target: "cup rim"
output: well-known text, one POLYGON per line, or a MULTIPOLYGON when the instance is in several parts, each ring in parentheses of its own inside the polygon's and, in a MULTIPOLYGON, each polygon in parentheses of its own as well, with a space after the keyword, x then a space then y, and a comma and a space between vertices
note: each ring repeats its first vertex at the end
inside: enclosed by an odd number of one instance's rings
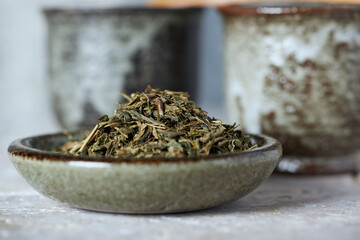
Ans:
POLYGON ((168 13, 175 12, 173 13, 180 12, 189 12, 198 10, 198 8, 183 8, 179 9, 165 8, 151 8, 144 6, 125 6, 123 7, 104 7, 100 8, 86 7, 45 7, 42 9, 42 13, 46 15, 59 14, 59 13, 66 14, 88 14, 107 13, 105 14, 112 13, 116 13, 136 11, 141 11, 149 13, 168 13))
POLYGON ((255 15, 284 15, 307 14, 314 14, 335 13, 339 13, 360 12, 360 5, 344 5, 322 4, 272 4, 266 5, 253 4, 249 5, 237 5, 218 7, 218 9, 222 14, 229 15, 233 15, 248 14, 255 15))

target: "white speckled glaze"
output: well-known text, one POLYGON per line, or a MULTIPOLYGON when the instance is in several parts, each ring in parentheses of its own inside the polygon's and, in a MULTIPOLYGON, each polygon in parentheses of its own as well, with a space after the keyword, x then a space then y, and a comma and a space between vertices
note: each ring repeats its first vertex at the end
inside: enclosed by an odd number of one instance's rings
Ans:
POLYGON ((196 22, 201 11, 184 9, 180 10, 168 10, 137 8, 120 9, 49 9, 45 10, 48 27, 48 50, 49 87, 55 112, 62 126, 69 130, 89 127, 94 125, 98 117, 104 114, 111 115, 116 107, 116 102, 121 100, 120 92, 130 93, 138 91, 143 91, 148 84, 155 88, 188 91, 188 80, 196 75, 188 67, 189 58, 194 56, 195 52, 188 53, 188 46, 195 50, 197 33, 188 29, 189 20, 196 22))
POLYGON ((235 200, 251 192, 263 182, 273 171, 281 154, 281 146, 276 140, 265 136, 251 136, 261 147, 251 151, 220 156, 216 155, 199 158, 134 160, 78 157, 48 152, 53 148, 59 147, 66 139, 64 135, 57 134, 24 139, 13 142, 9 148, 9 157, 18 171, 34 189, 49 197, 76 207, 98 211, 128 213, 161 213, 189 211, 207 208, 235 200))
POLYGON ((284 147, 284 160, 289 162, 279 164, 279 171, 311 173, 354 171, 358 170, 360 138, 360 22, 360 8, 341 7, 304 7, 259 7, 247 8, 233 7, 222 9, 226 28, 225 58, 226 62, 226 100, 227 110, 230 120, 239 122, 248 132, 261 133, 276 137, 284 147))

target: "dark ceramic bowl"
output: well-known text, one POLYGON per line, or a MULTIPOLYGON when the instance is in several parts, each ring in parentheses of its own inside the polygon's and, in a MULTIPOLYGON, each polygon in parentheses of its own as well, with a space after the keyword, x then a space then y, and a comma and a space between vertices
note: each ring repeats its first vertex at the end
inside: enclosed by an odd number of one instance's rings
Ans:
POLYGON ((102 113, 111 114, 117 102, 122 100, 120 92, 130 93, 143 91, 148 84, 155 88, 190 92, 193 98, 195 94, 197 47, 198 32, 197 27, 202 15, 202 9, 180 9, 176 10, 162 9, 132 8, 119 8, 99 9, 95 8, 83 9, 62 8, 60 9, 45 9, 45 14, 48 27, 48 72, 49 88, 55 113, 61 125, 68 130, 91 127, 97 123, 97 119, 102 113))
POLYGON ((235 200, 251 192, 261 184, 273 171, 282 153, 281 145, 273 138, 260 135, 251 135, 252 141, 260 147, 249 151, 222 155, 214 155, 191 158, 152 159, 110 158, 96 158, 65 155, 51 152, 59 147, 67 141, 67 137, 61 133, 21 139, 13 142, 8 149, 10 159, 18 171, 33 188, 46 196, 73 206, 86 209, 109 212, 130 213, 162 213, 190 211, 212 207, 235 200))

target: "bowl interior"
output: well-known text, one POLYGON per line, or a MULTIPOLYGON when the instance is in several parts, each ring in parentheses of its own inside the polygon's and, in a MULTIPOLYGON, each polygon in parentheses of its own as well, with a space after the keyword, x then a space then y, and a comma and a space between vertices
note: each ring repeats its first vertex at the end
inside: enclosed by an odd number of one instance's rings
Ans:
MULTIPOLYGON (((66 161, 89 161, 112 162, 130 161, 132 160, 139 161, 140 159, 129 157, 118 158, 102 157, 76 156, 54 152, 56 151, 69 140, 68 136, 64 133, 57 133, 55 134, 51 134, 32 137, 16 140, 9 147, 8 152, 29 157, 42 158, 66 161)), ((224 154, 211 154, 206 156, 188 157, 173 158, 169 159, 169 158, 146 159, 148 162, 152 160, 182 161, 191 160, 216 159, 228 156, 237 155, 241 154, 242 155, 255 154, 258 152, 262 152, 265 150, 274 150, 278 149, 280 144, 274 139, 270 137, 261 135, 249 135, 253 144, 257 144, 257 148, 247 151, 224 154)), ((70 133, 74 140, 79 140, 85 137, 85 130, 80 130, 70 133)))

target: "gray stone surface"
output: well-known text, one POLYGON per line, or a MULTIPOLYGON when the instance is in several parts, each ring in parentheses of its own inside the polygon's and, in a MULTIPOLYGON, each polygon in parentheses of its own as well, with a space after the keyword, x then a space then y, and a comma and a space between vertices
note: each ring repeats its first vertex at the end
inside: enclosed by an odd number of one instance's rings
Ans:
POLYGON ((33 190, 17 176, 12 168, 7 168, 0 171, 0 239, 117 239, 121 238, 132 239, 259 239, 343 239, 359 239, 360 233, 360 177, 345 175, 321 176, 315 177, 273 176, 254 192, 246 197, 229 204, 207 210, 189 213, 157 215, 130 215, 99 213, 72 208, 44 197, 33 190))

